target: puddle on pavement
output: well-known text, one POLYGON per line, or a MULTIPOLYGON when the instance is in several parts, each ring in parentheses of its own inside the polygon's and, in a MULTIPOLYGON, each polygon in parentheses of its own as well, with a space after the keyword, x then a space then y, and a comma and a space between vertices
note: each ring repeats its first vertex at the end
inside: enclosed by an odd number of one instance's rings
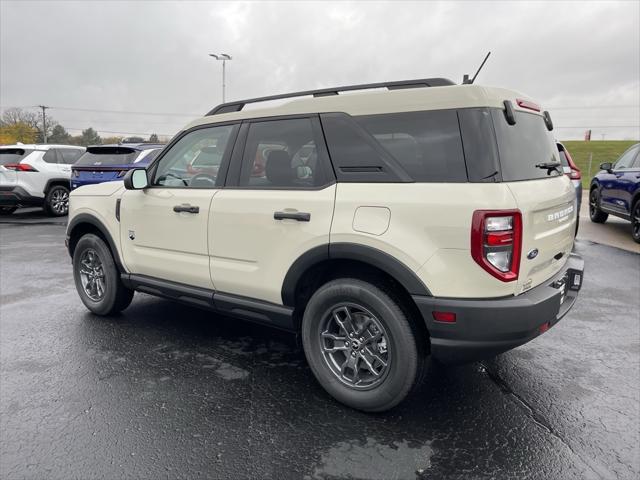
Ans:
POLYGON ((380 443, 373 438, 367 437, 366 442, 355 440, 340 442, 330 448, 321 455, 320 464, 316 466, 311 477, 307 476, 306 479, 331 479, 376 480, 399 480, 410 479, 414 480, 430 467, 433 450, 428 443, 421 446, 411 446, 408 441, 395 442, 388 444, 380 443))

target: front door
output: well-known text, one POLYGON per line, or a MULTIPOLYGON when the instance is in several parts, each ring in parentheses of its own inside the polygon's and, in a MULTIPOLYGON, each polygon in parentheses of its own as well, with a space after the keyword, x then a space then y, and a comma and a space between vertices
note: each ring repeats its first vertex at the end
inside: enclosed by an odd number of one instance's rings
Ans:
POLYGON ((328 245, 335 198, 335 182, 317 118, 313 116, 245 123, 238 138, 247 138, 241 155, 234 154, 227 185, 213 198, 209 234, 212 276, 217 291, 275 303, 282 304, 281 290, 286 273, 296 259, 316 246, 328 245))
POLYGON ((217 153, 221 160, 227 157, 233 145, 238 125, 227 125, 196 129, 187 133, 169 148, 149 169, 150 186, 142 190, 129 190, 124 193, 121 202, 121 242, 124 262, 130 273, 146 275, 192 286, 214 289, 209 269, 208 234, 211 201, 219 192, 218 170, 220 162, 215 167, 195 170, 190 166, 205 150, 208 156, 217 153))
POLYGON ((625 214, 629 214, 630 210, 630 200, 629 187, 631 183, 634 160, 640 149, 637 145, 627 150, 617 161, 613 167, 612 173, 607 173, 602 176, 601 182, 602 186, 601 197, 601 205, 605 210, 625 214))

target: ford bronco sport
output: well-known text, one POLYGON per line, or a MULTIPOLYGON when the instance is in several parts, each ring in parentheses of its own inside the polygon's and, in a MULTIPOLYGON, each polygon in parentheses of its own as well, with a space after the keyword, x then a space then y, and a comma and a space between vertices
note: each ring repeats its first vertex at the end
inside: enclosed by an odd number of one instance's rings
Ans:
POLYGON ((557 323, 574 304, 583 279, 583 260, 572 252, 577 209, 573 184, 562 172, 549 115, 524 95, 508 90, 471 85, 455 85, 446 79, 428 79, 316 90, 222 104, 181 131, 147 169, 133 169, 122 181, 82 187, 72 192, 67 238, 77 292, 88 309, 101 316, 126 309, 136 291, 166 297, 227 315, 298 332, 311 369, 322 386, 339 401, 363 411, 384 411, 400 403, 418 382, 427 356, 445 363, 467 362, 492 356, 528 342, 557 323), (215 169, 193 169, 193 160, 204 151, 221 155, 215 169), (247 104, 305 96, 263 109, 244 109, 247 104), (373 91, 345 94, 340 92, 377 88, 373 91))

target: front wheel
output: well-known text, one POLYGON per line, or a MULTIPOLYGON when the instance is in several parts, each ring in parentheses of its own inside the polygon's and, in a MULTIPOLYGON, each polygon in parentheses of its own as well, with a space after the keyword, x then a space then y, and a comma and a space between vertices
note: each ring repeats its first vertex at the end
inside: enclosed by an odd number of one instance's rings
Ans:
POLYGON ((608 214, 600 210, 600 202, 598 190, 594 188, 591 192, 589 198, 589 206, 590 218, 592 222, 597 223, 603 223, 608 219, 608 214))
POLYGON ((121 279, 110 250, 101 238, 93 234, 85 234, 78 242, 73 255, 73 271, 76 288, 83 303, 89 310, 98 315, 108 315, 122 311, 131 304, 134 292, 123 285, 121 279))
POLYGON ((632 223, 632 238, 636 243, 640 243, 640 199, 637 200, 632 209, 631 221, 632 223))
POLYGON ((55 185, 49 189, 45 197, 45 201, 44 205, 46 213, 51 216, 62 216, 67 215, 69 202, 69 188, 61 185, 55 185))
POLYGON ((402 401, 410 392, 420 377, 424 359, 421 353, 421 341, 398 303, 386 293, 372 284, 356 279, 336 279, 320 287, 311 298, 304 313, 302 325, 302 340, 307 360, 315 376, 324 389, 337 400, 353 408, 370 412, 378 412, 390 409, 402 401))

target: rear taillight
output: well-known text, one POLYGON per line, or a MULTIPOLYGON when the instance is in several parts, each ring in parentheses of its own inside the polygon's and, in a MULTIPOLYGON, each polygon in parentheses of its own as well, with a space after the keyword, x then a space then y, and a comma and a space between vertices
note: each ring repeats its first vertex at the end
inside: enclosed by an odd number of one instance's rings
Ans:
POLYGON ((569 152, 565 148, 564 152, 570 167, 571 171, 567 175, 573 180, 580 180, 581 178, 581 173, 580 171, 575 164, 569 152))
POLYGON ((580 180, 581 178, 581 174, 580 170, 572 168, 571 169, 570 173, 566 174, 573 180, 580 180))
POLYGON ((30 165, 25 163, 10 163, 3 166, 7 169, 10 170, 26 172, 35 172, 39 171, 30 165))
POLYGON ((471 251, 472 257, 482 268, 493 276, 505 282, 517 280, 519 271, 522 239, 522 218, 520 210, 508 210, 502 211, 478 210, 473 213, 471 233, 471 251))

